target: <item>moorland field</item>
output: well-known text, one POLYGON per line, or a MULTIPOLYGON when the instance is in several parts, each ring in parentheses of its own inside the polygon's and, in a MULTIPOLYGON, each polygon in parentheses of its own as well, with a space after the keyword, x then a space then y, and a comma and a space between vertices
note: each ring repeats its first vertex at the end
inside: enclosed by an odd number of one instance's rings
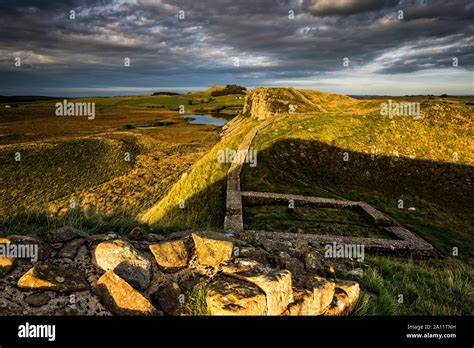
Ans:
MULTIPOLYGON (((54 104, 60 100, 41 100, 0 104, 0 236, 14 234, 42 234, 56 227, 69 225, 91 233, 115 232, 124 235, 137 226, 156 234, 191 229, 222 230, 225 212, 226 175, 230 164, 216 161, 219 150, 236 149, 246 134, 271 113, 280 115, 271 125, 255 137, 251 146, 258 152, 258 166, 244 166, 241 178, 242 190, 287 193, 364 201, 389 215, 434 246, 437 256, 427 260, 386 256, 368 256, 362 264, 354 261, 351 267, 364 269, 362 276, 346 273, 339 275, 357 280, 365 292, 353 315, 403 314, 454 315, 474 313, 473 259, 474 235, 473 216, 474 206, 473 97, 427 96, 356 98, 291 88, 259 89, 247 93, 247 100, 239 94, 210 95, 222 87, 213 87, 207 90, 183 95, 148 95, 104 98, 79 98, 72 101, 96 103, 96 118, 54 116, 54 104), (381 116, 380 105, 388 99, 420 103, 421 118, 381 116), (218 114, 230 121, 222 128, 205 124, 190 124, 179 111, 182 104, 186 114, 218 114), (404 294, 404 303, 397 302, 398 294, 404 294), (288 113, 290 104, 296 108, 288 113)), ((364 217, 352 212, 305 207, 291 211, 279 204, 263 206, 244 205, 244 226, 249 229, 263 229, 267 231, 365 236, 384 238, 364 217)))

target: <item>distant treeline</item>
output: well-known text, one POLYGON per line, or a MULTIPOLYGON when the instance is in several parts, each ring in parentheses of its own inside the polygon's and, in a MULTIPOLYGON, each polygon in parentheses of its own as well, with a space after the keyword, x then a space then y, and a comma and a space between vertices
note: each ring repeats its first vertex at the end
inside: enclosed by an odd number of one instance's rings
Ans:
POLYGON ((226 87, 224 89, 211 92, 211 96, 221 96, 231 94, 245 94, 246 88, 241 86, 235 85, 226 85, 226 87))
POLYGON ((172 96, 177 95, 181 95, 181 93, 171 92, 164 91, 162 92, 155 92, 151 95, 153 96, 162 95, 167 95, 172 96))

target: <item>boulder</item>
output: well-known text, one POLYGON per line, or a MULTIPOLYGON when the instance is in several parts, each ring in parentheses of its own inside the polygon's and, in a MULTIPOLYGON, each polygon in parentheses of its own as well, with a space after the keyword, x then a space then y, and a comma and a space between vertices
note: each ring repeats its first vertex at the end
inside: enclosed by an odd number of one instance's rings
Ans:
POLYGON ((74 239, 69 242, 58 252, 57 257, 61 258, 65 258, 74 259, 76 256, 80 247, 85 243, 86 239, 82 238, 78 239, 74 239))
POLYGON ((116 239, 116 236, 109 234, 96 234, 92 235, 89 235, 87 238, 88 242, 92 244, 106 241, 110 241, 116 239))
POLYGON ((257 261, 261 264, 265 266, 269 266, 268 258, 269 259, 270 258, 270 254, 264 250, 259 248, 251 247, 241 247, 237 256, 242 257, 240 258, 252 259, 257 261))
POLYGON ((172 241, 167 241, 155 244, 150 245, 149 248, 154 256, 157 263, 164 271, 175 271, 188 265, 189 258, 189 254, 186 246, 183 240, 176 240, 172 241))
POLYGON ((136 227, 132 229, 132 230, 129 234, 129 236, 130 240, 141 241, 147 239, 147 235, 145 231, 141 228, 140 227, 136 227))
POLYGON ((25 302, 29 305, 33 307, 40 307, 47 304, 50 300, 50 299, 49 295, 42 293, 36 293, 29 295, 25 298, 25 302))
POLYGON ((160 242, 165 240, 165 237, 162 235, 152 233, 148 233, 150 234, 147 234, 146 239, 148 241, 154 243, 160 242))
POLYGON ((249 282, 257 286, 265 293, 267 300, 267 315, 280 315, 287 309, 288 305, 292 299, 292 286, 291 273, 287 270, 276 270, 271 268, 265 267, 255 262, 247 261, 247 263, 256 263, 252 265, 250 264, 242 265, 243 260, 239 260, 231 267, 229 266, 223 267, 222 272, 227 275, 249 282))
POLYGON ((193 233, 192 238, 194 243, 196 256, 198 263, 204 266, 216 266, 223 262, 232 259, 233 246, 232 242, 222 240, 212 239, 206 237, 202 237, 198 235, 193 233))
POLYGON ((304 265, 307 272, 316 272, 322 269, 321 257, 318 253, 314 252, 308 252, 304 254, 304 265))
POLYGON ((313 295, 312 291, 307 289, 303 289, 293 288, 293 302, 289 304, 288 308, 286 312, 284 312, 285 315, 296 316, 303 316, 316 315, 315 312, 313 295))
POLYGON ((96 291, 99 297, 114 315, 157 315, 159 313, 151 303, 142 295, 123 279, 116 275, 112 270, 108 270, 100 277, 97 283, 96 291))
POLYGON ((86 280, 82 272, 76 269, 71 269, 53 265, 49 263, 38 263, 22 276, 18 281, 17 285, 22 288, 32 289, 49 290, 61 292, 69 292, 84 291, 89 289, 89 285, 86 280))
POLYGON ((338 282, 337 280, 335 285, 336 289, 342 290, 347 295, 349 302, 350 306, 354 305, 357 301, 359 297, 360 293, 360 288, 358 283, 353 281, 347 281, 339 280, 338 282))
POLYGON ((311 315, 319 315, 323 313, 327 309, 331 303, 333 299, 335 291, 335 283, 324 278, 318 276, 314 276, 309 279, 306 284, 307 288, 311 290, 313 294, 314 309, 314 313, 311 315))
POLYGON ((151 295, 151 299, 154 304, 157 303, 162 310, 167 314, 173 316, 179 316, 184 314, 184 296, 179 286, 176 282, 171 282, 161 287, 155 292, 151 295))
POLYGON ((335 286, 334 282, 329 281, 324 278, 316 276, 307 276, 302 278, 298 279, 299 283, 304 285, 302 287, 294 288, 293 291, 294 301, 288 308, 287 315, 309 315, 314 316, 323 314, 330 305, 334 297, 335 290, 335 286))
POLYGON ((79 230, 69 226, 65 226, 49 233, 46 238, 48 242, 53 243, 65 243, 77 238, 87 238, 88 234, 79 230))
POLYGON ((104 271, 113 270, 115 274, 124 279, 133 286, 140 289, 145 289, 149 286, 151 278, 151 264, 149 260, 143 256, 128 242, 121 240, 116 240, 108 242, 103 242, 97 245, 93 252, 93 262, 95 266, 104 271))
POLYGON ((16 235, 12 235, 7 237, 10 241, 11 243, 19 245, 37 245, 38 251, 38 260, 43 261, 50 257, 52 249, 45 243, 37 238, 36 238, 32 236, 16 235))
POLYGON ((274 256, 270 257, 270 265, 277 268, 281 269, 285 269, 289 271, 294 275, 304 273, 304 266, 302 262, 296 258, 292 257, 287 253, 283 251, 281 251, 274 256))
POLYGON ((345 313, 346 309, 350 307, 350 302, 348 297, 346 293, 338 289, 336 289, 335 295, 330 307, 328 307, 324 313, 325 316, 337 316, 341 315, 345 313))
MULTIPOLYGON (((5 275, 14 267, 16 259, 12 257, 0 257, 0 277, 2 277, 5 275)), ((7 248, 7 245, 11 243, 10 239, 4 238, 0 238, 0 248, 7 248)))
POLYGON ((208 311, 212 315, 219 315, 223 316, 236 315, 265 315, 267 312, 265 294, 255 285, 229 277, 221 276, 209 285, 206 292, 206 302, 208 311))

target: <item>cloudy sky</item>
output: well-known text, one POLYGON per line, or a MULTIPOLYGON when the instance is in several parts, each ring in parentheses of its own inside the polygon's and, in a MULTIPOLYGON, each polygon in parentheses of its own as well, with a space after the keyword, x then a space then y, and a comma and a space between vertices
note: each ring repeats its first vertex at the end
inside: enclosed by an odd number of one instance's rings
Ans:
POLYGON ((160 90, 189 91, 209 86, 236 83, 249 87, 260 86, 294 86, 345 94, 473 94, 474 42, 474 1, 462 0, 197 0, 53 0, 44 1, 23 0, 0 0, 0 95, 52 95, 59 96, 140 94, 160 90), (130 58, 130 67, 123 64, 126 58, 130 58), (452 66, 455 57, 459 66, 452 66), (71 19, 71 10, 76 18, 71 19))

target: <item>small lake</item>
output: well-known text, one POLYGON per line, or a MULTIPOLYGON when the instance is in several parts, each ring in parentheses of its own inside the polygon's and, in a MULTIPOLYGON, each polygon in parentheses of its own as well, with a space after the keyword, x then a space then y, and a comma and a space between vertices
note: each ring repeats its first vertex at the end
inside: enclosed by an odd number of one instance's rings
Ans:
POLYGON ((192 121, 188 123, 193 124, 208 124, 218 126, 222 126, 228 122, 228 120, 224 118, 215 117, 210 115, 201 115, 191 114, 187 114, 182 116, 182 118, 188 119, 192 119, 192 121))

